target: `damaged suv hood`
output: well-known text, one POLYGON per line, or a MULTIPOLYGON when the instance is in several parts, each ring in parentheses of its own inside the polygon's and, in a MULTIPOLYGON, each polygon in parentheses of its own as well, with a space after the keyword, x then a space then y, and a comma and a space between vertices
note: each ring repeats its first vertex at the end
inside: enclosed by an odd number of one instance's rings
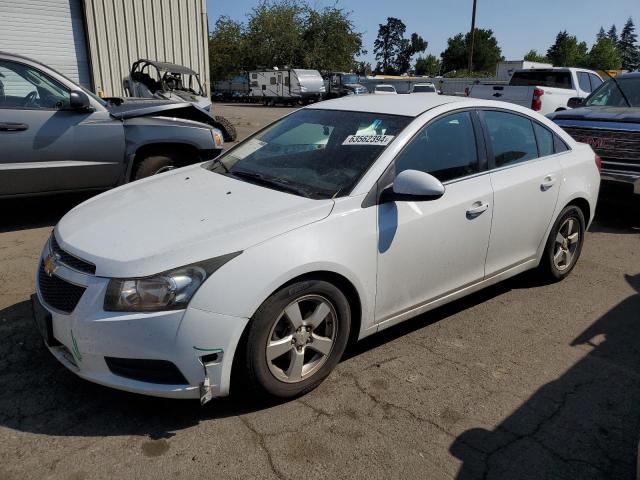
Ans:
POLYGON ((178 102, 170 100, 137 98, 135 99, 127 99, 119 105, 111 105, 107 107, 111 115, 116 118, 122 120, 139 117, 148 116, 159 116, 186 119, 208 124, 214 126, 214 119, 207 111, 189 102, 178 102))

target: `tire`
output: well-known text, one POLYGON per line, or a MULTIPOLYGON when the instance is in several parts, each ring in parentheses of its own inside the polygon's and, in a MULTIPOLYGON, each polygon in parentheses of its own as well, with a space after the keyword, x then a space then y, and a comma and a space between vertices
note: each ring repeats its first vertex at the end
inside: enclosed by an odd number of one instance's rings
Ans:
POLYGON ((541 261, 539 271, 547 280, 554 281, 559 281, 568 276, 579 259, 584 241, 585 227, 586 222, 582 210, 573 205, 569 205, 562 210, 555 223, 549 235, 541 261), (574 242, 571 237, 576 238, 574 242), (577 237, 573 236, 577 233, 577 237))
POLYGON ((138 163, 132 176, 132 180, 137 180, 170 170, 177 166, 177 161, 173 156, 166 154, 164 155, 156 155, 147 157, 138 163))
POLYGON ((223 116, 213 116, 216 123, 215 127, 220 129, 223 134, 223 138, 225 142, 232 142, 237 140, 237 132, 233 124, 223 116))
POLYGON ((322 280, 306 280, 289 285, 276 292, 259 307, 248 326, 248 331, 238 359, 240 374, 235 378, 241 380, 245 388, 261 397, 293 398, 314 389, 327 377, 339 361, 346 347, 350 331, 350 307, 345 295, 332 284, 322 280), (294 324, 302 326, 296 331, 294 324), (327 340, 332 340, 330 346, 327 340))

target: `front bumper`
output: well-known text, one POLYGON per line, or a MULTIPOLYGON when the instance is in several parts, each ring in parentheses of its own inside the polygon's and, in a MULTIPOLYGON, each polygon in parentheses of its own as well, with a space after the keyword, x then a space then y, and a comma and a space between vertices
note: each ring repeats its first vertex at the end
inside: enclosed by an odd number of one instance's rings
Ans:
MULTIPOLYGON (((52 334, 55 342, 47 346, 54 356, 67 368, 86 380, 125 391, 161 397, 207 399, 229 394, 231 369, 236 347, 248 320, 192 308, 186 310, 142 313, 105 312, 102 308, 104 296, 109 279, 79 274, 61 265, 53 274, 77 285, 80 281, 87 288, 71 313, 60 312, 46 303, 40 288, 39 272, 36 279, 36 293, 39 302, 51 316, 52 334), (176 384, 157 383, 130 378, 113 373, 104 358, 161 360, 173 363, 187 382, 176 384)), ((40 262, 48 255, 48 247, 44 248, 40 262)))
POLYGON ((604 181, 619 183, 628 184, 632 186, 635 194, 640 194, 640 175, 636 173, 632 172, 624 172, 603 168, 601 172, 601 179, 604 181))

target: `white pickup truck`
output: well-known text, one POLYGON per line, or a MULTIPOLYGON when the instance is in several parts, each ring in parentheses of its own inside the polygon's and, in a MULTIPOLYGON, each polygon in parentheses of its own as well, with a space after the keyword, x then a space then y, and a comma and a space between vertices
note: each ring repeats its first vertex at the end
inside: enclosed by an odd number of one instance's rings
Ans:
POLYGON ((568 109, 568 100, 574 97, 585 98, 603 82, 600 76, 594 71, 575 68, 548 68, 544 69, 528 69, 515 71, 508 85, 488 85, 478 84, 471 87, 468 92, 468 96, 475 98, 504 101, 528 107, 544 115, 554 112, 568 109))

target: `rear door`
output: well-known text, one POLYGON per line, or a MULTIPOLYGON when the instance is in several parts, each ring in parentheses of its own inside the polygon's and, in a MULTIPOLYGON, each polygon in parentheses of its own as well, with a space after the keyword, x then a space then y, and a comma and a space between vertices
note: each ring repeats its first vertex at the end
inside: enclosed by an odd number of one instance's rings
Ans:
POLYGON ((486 263, 486 275, 490 276, 536 258, 538 248, 545 239, 547 228, 552 220, 562 179, 562 172, 558 156, 555 152, 553 133, 527 116, 501 110, 485 110, 481 112, 488 145, 490 176, 494 194, 494 204, 490 243, 486 263))

